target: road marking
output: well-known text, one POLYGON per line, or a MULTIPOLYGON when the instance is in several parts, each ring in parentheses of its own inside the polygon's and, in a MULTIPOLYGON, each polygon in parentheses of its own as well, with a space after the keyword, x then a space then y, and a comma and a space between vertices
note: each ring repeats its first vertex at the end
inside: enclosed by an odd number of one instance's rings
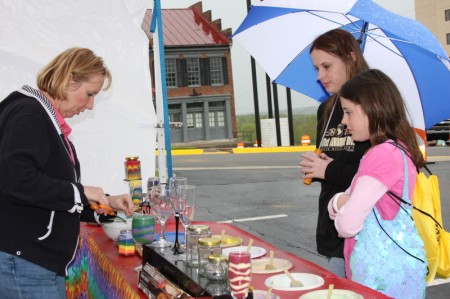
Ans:
POLYGON ((437 162, 450 161, 450 156, 429 156, 428 158, 427 156, 427 161, 430 162, 437 162))
POLYGON ((288 215, 284 214, 280 214, 276 215, 273 215, 256 217, 246 218, 237 219, 221 221, 218 221, 218 223, 229 223, 238 222, 257 221, 262 220, 279 218, 288 217, 288 215))
POLYGON ((428 286, 432 286, 439 285, 443 284, 450 283, 450 278, 446 279, 439 278, 435 278, 432 282, 428 283, 428 286))
POLYGON ((300 167, 298 166, 227 166, 225 167, 177 167, 172 169, 175 170, 179 170, 177 171, 184 170, 235 170, 250 170, 271 169, 296 169, 300 167))

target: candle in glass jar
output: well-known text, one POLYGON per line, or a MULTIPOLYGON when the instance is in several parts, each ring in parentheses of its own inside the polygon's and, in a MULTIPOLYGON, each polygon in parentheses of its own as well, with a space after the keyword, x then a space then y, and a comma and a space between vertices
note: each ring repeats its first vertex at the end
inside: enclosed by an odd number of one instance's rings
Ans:
POLYGON ((139 157, 134 156, 132 157, 126 157, 125 166, 125 180, 131 181, 132 180, 140 180, 142 179, 141 174, 141 165, 139 159, 139 157))
POLYGON ((135 254, 135 243, 132 237, 132 231, 128 229, 124 230, 121 230, 120 233, 118 240, 119 255, 127 256, 131 256, 135 254))

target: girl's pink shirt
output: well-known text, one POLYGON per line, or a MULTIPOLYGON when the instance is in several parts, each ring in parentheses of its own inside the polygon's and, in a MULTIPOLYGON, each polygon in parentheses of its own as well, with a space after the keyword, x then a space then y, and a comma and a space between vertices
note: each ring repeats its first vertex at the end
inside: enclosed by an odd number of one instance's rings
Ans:
MULTIPOLYGON (((382 194, 375 192, 366 192, 376 186, 383 186, 397 195, 402 196, 404 183, 404 168, 403 157, 400 150, 395 146, 387 142, 373 147, 362 157, 357 174, 355 176, 349 189, 345 193, 350 193, 350 198, 340 210, 333 215, 330 212, 330 217, 334 219, 336 227, 339 233, 340 228, 360 226, 361 228, 367 216, 375 206, 383 219, 394 219, 400 208, 398 204, 384 192, 382 194), (373 178, 372 180, 364 179, 368 177, 373 178)), ((348 278, 351 278, 349 263, 350 257, 356 242, 353 236, 345 239, 344 254, 348 278)), ((407 156, 406 160, 408 164, 408 181, 409 198, 412 198, 416 177, 416 168, 412 161, 407 156)))

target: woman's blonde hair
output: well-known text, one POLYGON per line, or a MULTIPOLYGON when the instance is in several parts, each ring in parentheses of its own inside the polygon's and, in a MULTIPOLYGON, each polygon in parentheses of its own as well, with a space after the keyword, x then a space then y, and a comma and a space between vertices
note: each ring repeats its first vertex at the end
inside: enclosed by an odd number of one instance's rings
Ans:
POLYGON ((107 80, 107 84, 104 88, 105 90, 109 88, 112 82, 112 77, 102 58, 98 56, 97 57, 91 49, 74 47, 66 50, 61 53, 40 70, 37 76, 37 85, 39 89, 46 92, 55 99, 60 100, 66 100, 67 89, 72 81, 78 84, 88 81, 92 75, 100 74, 107 80))

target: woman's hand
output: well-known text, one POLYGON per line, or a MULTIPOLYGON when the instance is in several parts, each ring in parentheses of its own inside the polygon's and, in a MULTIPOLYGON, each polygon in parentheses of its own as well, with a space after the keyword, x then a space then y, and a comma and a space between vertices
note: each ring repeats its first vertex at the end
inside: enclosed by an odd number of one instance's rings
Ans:
POLYGON ((102 188, 100 187, 87 186, 83 186, 84 190, 84 192, 88 200, 91 204, 106 205, 108 205, 107 197, 102 188))
POLYGON ((101 187, 84 186, 84 192, 90 203, 92 207, 96 210, 97 214, 101 214, 105 215, 109 214, 111 215, 112 210, 125 212, 128 216, 132 214, 134 209, 134 205, 131 199, 130 195, 126 194, 110 196, 106 196, 106 195, 101 187))
POLYGON ((85 186, 83 186, 84 190, 84 192, 90 204, 90 207, 95 210, 97 214, 109 215, 113 215, 114 213, 110 207, 109 209, 109 202, 106 195, 101 187, 85 186))
POLYGON ((133 213, 134 209, 134 205, 130 196, 130 195, 126 194, 123 194, 119 195, 110 196, 106 199, 109 201, 109 205, 113 210, 117 211, 121 211, 125 212, 127 216, 129 216, 133 213))
POLYGON ((301 155, 301 157, 304 159, 299 163, 300 171, 305 174, 301 178, 313 178, 324 179, 326 169, 328 165, 333 159, 327 156, 325 153, 317 154, 313 152, 308 152, 301 155))

